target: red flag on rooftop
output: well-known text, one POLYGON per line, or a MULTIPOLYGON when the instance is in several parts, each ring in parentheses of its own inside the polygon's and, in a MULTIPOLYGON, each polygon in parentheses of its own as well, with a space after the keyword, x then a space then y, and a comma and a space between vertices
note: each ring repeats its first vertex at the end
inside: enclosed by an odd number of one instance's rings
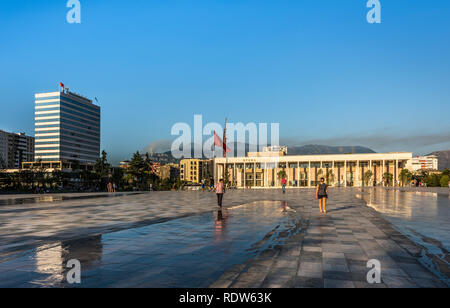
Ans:
POLYGON ((61 82, 59 83, 60 87, 65 88, 64 84, 61 82))

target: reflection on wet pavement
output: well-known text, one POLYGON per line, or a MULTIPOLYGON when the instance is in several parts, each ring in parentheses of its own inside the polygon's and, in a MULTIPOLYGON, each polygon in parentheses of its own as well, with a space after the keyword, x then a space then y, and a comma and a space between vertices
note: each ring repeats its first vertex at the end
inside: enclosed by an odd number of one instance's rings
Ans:
POLYGON ((12 287, 59 287, 70 286, 65 283, 66 264, 69 259, 79 259, 82 267, 82 287, 208 287, 229 268, 236 264, 242 264, 247 260, 255 257, 262 252, 283 244, 286 239, 300 231, 297 214, 284 202, 255 202, 246 205, 233 207, 212 213, 206 213, 134 229, 95 236, 87 238, 54 244, 44 245, 25 252, 0 264, 1 286, 12 287))
POLYGON ((40 203, 58 202, 72 200, 94 199, 99 198, 107 198, 125 196, 129 196, 139 194, 137 193, 115 193, 113 194, 104 194, 98 195, 100 194, 87 195, 75 196, 53 195, 40 195, 31 197, 19 198, 10 198, 0 199, 0 206, 11 205, 31 204, 40 203))
POLYGON ((368 205, 386 217, 398 230, 424 249, 421 262, 436 274, 449 283, 450 269, 450 261, 448 252, 450 249, 450 196, 447 194, 441 194, 429 192, 412 192, 390 191, 376 189, 363 192, 359 197, 364 199, 368 205))

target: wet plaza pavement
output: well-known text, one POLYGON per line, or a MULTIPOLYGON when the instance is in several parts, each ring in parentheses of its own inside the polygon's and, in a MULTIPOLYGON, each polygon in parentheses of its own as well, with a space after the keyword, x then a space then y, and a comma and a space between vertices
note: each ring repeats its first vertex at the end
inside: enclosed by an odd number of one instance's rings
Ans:
POLYGON ((0 287, 70 287, 65 280, 67 260, 78 259, 82 267, 82 282, 78 287, 447 287, 449 273, 442 266, 439 277, 425 267, 423 261, 424 247, 418 243, 372 207, 366 206, 363 196, 372 193, 374 198, 383 199, 387 191, 373 192, 356 189, 330 189, 329 214, 319 215, 313 190, 290 190, 284 195, 275 190, 247 191, 228 191, 225 197, 225 208, 220 213, 215 205, 215 194, 204 192, 165 192, 70 200, 25 204, 0 205, 0 287), (378 259, 382 265, 382 284, 370 285, 366 282, 367 260, 378 259))

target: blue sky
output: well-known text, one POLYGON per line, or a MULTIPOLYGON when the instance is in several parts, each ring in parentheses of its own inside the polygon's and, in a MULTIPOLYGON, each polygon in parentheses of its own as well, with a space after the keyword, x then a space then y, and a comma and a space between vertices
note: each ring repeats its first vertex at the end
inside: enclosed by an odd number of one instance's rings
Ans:
POLYGON ((411 0, 382 0, 382 24, 374 25, 366 23, 366 0, 234 0, 120 1, 81 0, 83 22, 79 25, 66 23, 66 0, 2 1, 0 5, 0 129, 33 133, 33 95, 37 92, 56 91, 60 80, 74 91, 92 98, 98 96, 102 110, 102 146, 115 160, 122 159, 154 142, 169 140, 171 127, 177 122, 193 123, 193 114, 202 114, 205 122, 223 122, 226 115, 233 122, 279 122, 282 141, 291 144, 317 143, 331 145, 360 145, 372 147, 375 151, 409 151, 426 154, 431 151, 450 149, 450 2, 446 0, 423 1, 411 0))

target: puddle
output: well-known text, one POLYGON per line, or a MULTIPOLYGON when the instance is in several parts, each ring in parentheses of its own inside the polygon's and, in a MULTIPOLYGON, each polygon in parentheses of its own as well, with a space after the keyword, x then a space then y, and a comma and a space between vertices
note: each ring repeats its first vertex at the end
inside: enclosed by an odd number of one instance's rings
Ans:
POLYGON ((64 267, 68 260, 77 259, 82 263, 82 282, 80 287, 188 287, 197 288, 208 287, 226 271, 235 265, 241 264, 267 250, 282 245, 290 236, 299 232, 299 216, 283 202, 255 202, 246 205, 233 207, 225 210, 202 214, 174 220, 163 223, 75 240, 38 247, 19 257, 0 263, 1 286, 52 287, 66 287, 65 276, 67 271, 64 267))
POLYGON ((25 198, 16 198, 4 199, 0 200, 0 206, 15 205, 27 204, 46 203, 66 201, 71 200, 90 199, 103 198, 107 198, 118 197, 127 195, 128 196, 136 195, 139 193, 127 193, 129 194, 121 193, 115 193, 108 195, 96 195, 76 196, 68 197, 70 196, 47 195, 25 198))

